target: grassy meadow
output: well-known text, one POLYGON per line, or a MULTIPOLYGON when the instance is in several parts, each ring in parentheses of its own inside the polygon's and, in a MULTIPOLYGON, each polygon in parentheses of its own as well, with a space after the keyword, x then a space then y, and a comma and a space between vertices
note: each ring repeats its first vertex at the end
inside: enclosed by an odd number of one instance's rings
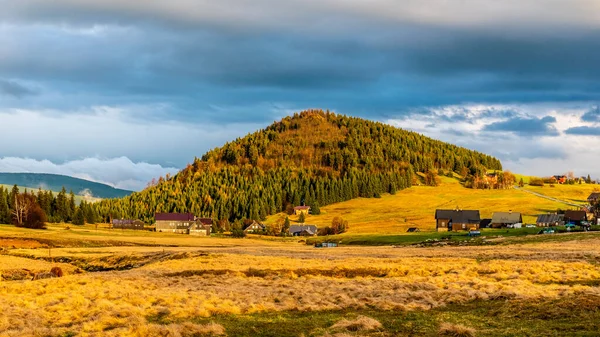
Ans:
MULTIPOLYGON (((383 235, 405 233, 408 228, 416 227, 423 231, 435 231, 435 210, 440 208, 451 209, 458 207, 462 209, 479 209, 482 218, 491 218, 494 211, 511 211, 523 213, 523 223, 535 223, 538 214, 572 208, 564 204, 548 200, 525 192, 512 189, 506 190, 477 190, 464 188, 456 178, 441 177, 441 185, 437 187, 415 186, 405 190, 399 191, 394 195, 384 195, 380 198, 360 198, 327 206, 321 208, 321 215, 309 215, 304 222, 320 226, 329 226, 335 216, 340 216, 349 222, 350 229, 347 235, 376 234, 383 235)), ((552 188, 548 186, 540 188, 526 186, 527 189, 562 200, 582 202, 598 185, 558 185, 552 188)), ((268 218, 266 223, 282 222, 287 214, 279 213, 268 218)), ((294 222, 298 220, 298 216, 290 216, 290 220, 294 222)))
POLYGON ((339 336, 469 336, 488 336, 593 335, 600 327, 600 235, 596 232, 538 236, 549 240, 527 240, 528 236, 507 237, 502 244, 446 247, 388 247, 344 246, 328 249, 318 249, 292 239, 282 240, 195 238, 187 236, 87 227, 66 230, 64 225, 51 225, 47 231, 26 230, 3 225, 0 232, 0 336, 339 336), (58 265, 66 274, 61 278, 30 281, 33 274, 48 270, 58 265))

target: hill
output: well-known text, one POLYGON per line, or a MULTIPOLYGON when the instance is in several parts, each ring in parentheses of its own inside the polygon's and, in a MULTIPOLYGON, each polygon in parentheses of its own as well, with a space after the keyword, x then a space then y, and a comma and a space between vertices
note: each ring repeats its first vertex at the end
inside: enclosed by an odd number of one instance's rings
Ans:
MULTIPOLYGON (((359 198, 322 207, 320 215, 307 215, 305 222, 323 227, 330 226, 333 218, 339 216, 348 221, 350 228, 347 233, 341 236, 355 236, 355 240, 361 236, 370 234, 393 235, 404 234, 409 227, 416 227, 423 231, 435 231, 435 210, 439 208, 452 208, 473 209, 480 210, 481 218, 491 218, 493 213, 499 211, 512 211, 522 213, 524 223, 535 223, 538 214, 554 212, 558 209, 570 209, 571 207, 515 189, 497 190, 464 188, 456 178, 441 177, 441 183, 438 187, 422 186, 415 186, 392 195, 387 194, 378 199, 365 199, 359 198)), ((582 193, 587 193, 588 187, 560 185, 550 190, 556 193, 565 196, 567 200, 582 193)), ((266 224, 281 223, 288 214, 281 213, 267 217, 266 224)), ((298 216, 289 216, 293 224, 298 220, 298 216)), ((545 192, 551 192, 548 187, 545 192)))
POLYGON ((0 185, 6 185, 13 186, 15 184, 24 188, 35 189, 41 188, 44 190, 48 190, 56 192, 60 191, 63 187, 68 191, 72 190, 77 195, 95 198, 118 198, 130 195, 133 191, 118 189, 108 185, 77 178, 62 175, 38 173, 0 173, 0 185))
POLYGON ((360 197, 366 198, 377 197, 384 193, 392 193, 412 186, 416 171, 434 174, 438 170, 477 174, 482 174, 489 170, 502 170, 500 161, 490 156, 436 140, 382 123, 316 110, 310 110, 288 117, 263 129, 208 152, 176 175, 159 180, 155 186, 122 199, 107 200, 94 205, 105 220, 111 216, 140 218, 152 222, 154 212, 189 212, 222 220, 233 221, 245 218, 261 219, 303 203, 323 206, 360 197))

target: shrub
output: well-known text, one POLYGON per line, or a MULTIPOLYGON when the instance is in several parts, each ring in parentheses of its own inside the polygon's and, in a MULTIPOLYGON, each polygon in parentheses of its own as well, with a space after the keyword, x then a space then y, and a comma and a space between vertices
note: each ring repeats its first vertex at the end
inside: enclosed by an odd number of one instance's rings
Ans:
POLYGON ((344 319, 338 322, 331 327, 333 329, 341 329, 354 332, 363 331, 377 330, 382 328, 382 324, 378 321, 372 318, 365 316, 359 316, 355 319, 351 320, 344 319))
POLYGON ((531 186, 537 186, 542 187, 544 186, 544 182, 543 179, 539 178, 531 178, 529 184, 531 186))

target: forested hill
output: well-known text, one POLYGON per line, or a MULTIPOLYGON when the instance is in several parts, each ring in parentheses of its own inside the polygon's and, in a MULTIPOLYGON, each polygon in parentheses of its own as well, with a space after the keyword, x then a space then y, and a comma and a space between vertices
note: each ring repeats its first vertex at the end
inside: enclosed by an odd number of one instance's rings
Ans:
POLYGON ((479 175, 489 169, 502 170, 501 163, 493 157, 380 123, 317 110, 310 110, 288 117, 264 129, 210 151, 173 177, 161 178, 156 185, 122 199, 104 200, 96 205, 99 212, 107 220, 111 217, 132 217, 151 222, 155 212, 189 212, 218 219, 232 221, 245 218, 260 219, 302 203, 322 206, 359 197, 376 197, 380 194, 410 187, 415 177, 415 172, 452 171, 479 175))

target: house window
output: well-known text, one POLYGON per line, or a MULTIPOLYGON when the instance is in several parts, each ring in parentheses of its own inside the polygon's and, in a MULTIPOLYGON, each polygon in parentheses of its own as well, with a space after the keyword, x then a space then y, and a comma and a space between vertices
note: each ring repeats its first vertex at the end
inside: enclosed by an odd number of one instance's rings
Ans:
POLYGON ((466 228, 466 224, 463 223, 462 226, 463 230, 464 229, 466 228))

